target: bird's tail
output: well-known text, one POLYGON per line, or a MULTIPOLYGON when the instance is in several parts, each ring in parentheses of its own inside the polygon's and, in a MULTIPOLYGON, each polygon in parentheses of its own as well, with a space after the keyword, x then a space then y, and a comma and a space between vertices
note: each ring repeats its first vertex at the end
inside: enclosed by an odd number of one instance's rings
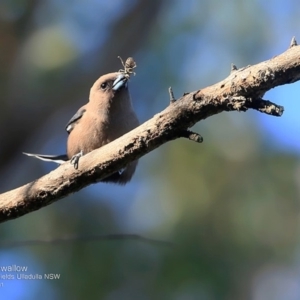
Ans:
POLYGON ((28 155, 26 156, 31 156, 41 160, 46 161, 54 162, 60 164, 61 164, 69 160, 67 155, 66 154, 60 155, 49 155, 35 154, 23 152, 23 154, 28 155))

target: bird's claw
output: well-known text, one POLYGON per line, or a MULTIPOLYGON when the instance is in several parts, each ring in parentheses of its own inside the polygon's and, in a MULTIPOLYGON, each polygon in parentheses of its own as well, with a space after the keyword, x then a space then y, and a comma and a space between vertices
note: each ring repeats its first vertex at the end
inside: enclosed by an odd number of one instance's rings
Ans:
POLYGON ((121 175, 123 174, 126 168, 121 168, 123 169, 118 170, 118 174, 121 175))
POLYGON ((83 151, 81 150, 80 152, 72 156, 71 161, 70 159, 70 163, 75 167, 73 168, 78 169, 78 166, 80 157, 84 156, 83 155, 83 151))

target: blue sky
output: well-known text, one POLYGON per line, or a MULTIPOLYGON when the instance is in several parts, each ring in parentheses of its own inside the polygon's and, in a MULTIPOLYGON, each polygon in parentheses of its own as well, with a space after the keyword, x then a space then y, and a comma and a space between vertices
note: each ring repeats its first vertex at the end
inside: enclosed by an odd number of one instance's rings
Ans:
MULTIPOLYGON (((232 52, 230 46, 222 47, 222 43, 228 42, 228 35, 223 39, 222 31, 229 31, 240 25, 230 21, 234 20, 234 11, 229 5, 211 17, 209 22, 204 25, 199 21, 198 28, 196 18, 190 21, 189 17, 193 11, 193 7, 199 7, 197 1, 191 1, 190 6, 186 5, 186 1, 177 1, 175 5, 169 7, 168 13, 161 16, 160 22, 166 21, 167 27, 160 30, 166 34, 174 34, 173 38, 168 46, 172 49, 178 48, 188 40, 192 46, 176 52, 164 54, 167 59, 164 63, 169 63, 174 69, 174 73, 178 70, 176 64, 172 63, 180 53, 184 56, 185 66, 179 76, 179 82, 174 88, 179 94, 199 88, 199 80, 200 74, 204 78, 203 69, 209 74, 207 82, 203 79, 203 86, 214 83, 226 77, 229 71, 230 64, 239 62, 245 65, 259 63, 259 59, 255 62, 243 60, 243 53, 237 58, 232 52), (182 22, 187 22, 186 26, 191 26, 191 32, 187 31, 185 35, 177 37, 175 28, 182 22)), ((124 10, 123 1, 88 1, 83 4, 78 2, 73 6, 66 5, 60 1, 45 1, 36 17, 36 23, 43 29, 48 26, 61 26, 72 42, 78 49, 78 55, 82 55, 92 50, 96 43, 105 43, 105 37, 109 32, 109 26, 124 10), (59 12, 54 19, 52 14, 44 13, 51 10, 59 12), (99 10, 103 12, 101 16, 95 13, 99 10)), ((300 104, 299 98, 300 90, 300 82, 274 89, 265 95, 265 99, 269 100, 285 107, 284 115, 280 118, 272 117, 258 113, 250 115, 259 122, 258 127, 263 129, 263 136, 268 142, 273 147, 282 151, 293 152, 299 155, 300 145, 300 120, 299 116, 300 104)), ((295 18, 294 11, 299 4, 297 1, 274 1, 272 2, 256 1, 264 11, 257 13, 262 14, 269 14, 264 23, 270 33, 269 38, 262 47, 261 60, 266 60, 284 51, 288 48, 290 41, 293 36, 300 38, 300 18, 295 18)), ((35 292, 42 288, 47 290, 48 299, 55 299, 55 289, 43 279, 42 283, 35 281, 30 283, 22 281, 5 282, 4 287, 0 288, 0 294, 5 295, 5 299, 32 299, 35 292)), ((11 264, 28 265, 31 273, 37 273, 41 272, 38 261, 23 251, 3 250, 0 256, 0 265, 7 265, 11 264)), ((130 199, 136 191, 136 186, 132 185, 125 187, 118 187, 108 194, 115 199, 114 204, 121 220, 121 215, 129 206, 130 199), (125 202, 117 196, 123 193, 129 197, 129 201, 125 202)), ((250 44, 255 38, 256 32, 249 29, 244 38, 249 40, 250 44)), ((152 113, 157 113, 164 106, 160 103, 154 107, 152 113)), ((164 81, 163 86, 157 93, 161 95, 167 94, 164 81)), ((93 185, 88 192, 97 193, 99 188, 93 185)), ((153 221, 152 216, 150 221, 145 217, 145 224, 153 221)), ((205 2, 203 14, 209 2, 205 2)), ((140 112, 147 109, 139 107, 140 112)), ((147 53, 149 57, 155 54, 147 53)), ((105 196, 106 189, 102 191, 105 196)), ((143 187, 139 188, 144 192, 143 187)), ((152 90, 157 90, 152 86, 152 90)))

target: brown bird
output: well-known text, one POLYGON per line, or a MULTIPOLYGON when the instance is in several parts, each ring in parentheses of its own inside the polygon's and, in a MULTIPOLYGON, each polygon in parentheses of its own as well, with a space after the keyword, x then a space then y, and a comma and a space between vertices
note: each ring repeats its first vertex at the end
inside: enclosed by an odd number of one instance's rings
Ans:
MULTIPOLYGON (((77 170, 80 157, 95 149, 99 148, 125 134, 139 125, 137 117, 133 109, 128 88, 128 82, 129 76, 123 72, 116 72, 107 74, 102 76, 95 82, 90 91, 89 101, 86 105, 82 106, 70 120, 66 126, 66 129, 69 135, 67 142, 67 154, 61 155, 45 155, 26 153, 26 155, 35 157, 42 160, 55 162, 61 164, 69 159, 77 170)), ((112 182, 120 184, 126 184, 132 177, 136 169, 137 161, 134 161, 121 170, 102 180, 105 182, 112 182)))

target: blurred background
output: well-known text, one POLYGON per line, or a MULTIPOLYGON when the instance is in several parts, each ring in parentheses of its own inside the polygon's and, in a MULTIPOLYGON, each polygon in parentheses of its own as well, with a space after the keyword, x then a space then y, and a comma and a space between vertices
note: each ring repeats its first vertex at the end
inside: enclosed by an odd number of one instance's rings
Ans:
MULTIPOLYGON (((166 144, 142 158, 132 182, 124 187, 100 183, 86 188, 45 208, 0 225, 0 241, 12 241, 119 233, 132 233, 155 239, 173 242, 173 247, 151 244, 141 241, 123 240, 83 242, 0 248, 0 267, 14 265, 27 267, 25 274, 60 274, 59 280, 18 280, 16 272, 0 271, 0 299, 7 299, 188 299, 300 299, 300 137, 299 103, 300 83, 275 88, 264 97, 286 108, 281 119, 252 111, 245 113, 222 113, 197 124, 194 129, 204 136, 204 144, 198 144, 182 139, 166 144), (15 280, 1 279, 1 275, 14 274, 15 280)), ((22 155, 22 151, 51 154, 64 153, 67 135, 65 125, 78 108, 88 101, 89 90, 95 80, 104 73, 118 70, 122 67, 117 57, 133 56, 137 63, 136 76, 131 78, 130 87, 134 106, 142 123, 166 107, 169 102, 168 87, 172 86, 176 97, 218 82, 229 75, 231 62, 241 67, 268 59, 285 51, 294 35, 300 40, 300 21, 299 0, 269 1, 165 0, 62 1, 56 0, 0 0, 0 92, 1 96, 0 125, 0 189, 4 192, 34 180, 54 169, 57 165, 36 160, 22 155)))

